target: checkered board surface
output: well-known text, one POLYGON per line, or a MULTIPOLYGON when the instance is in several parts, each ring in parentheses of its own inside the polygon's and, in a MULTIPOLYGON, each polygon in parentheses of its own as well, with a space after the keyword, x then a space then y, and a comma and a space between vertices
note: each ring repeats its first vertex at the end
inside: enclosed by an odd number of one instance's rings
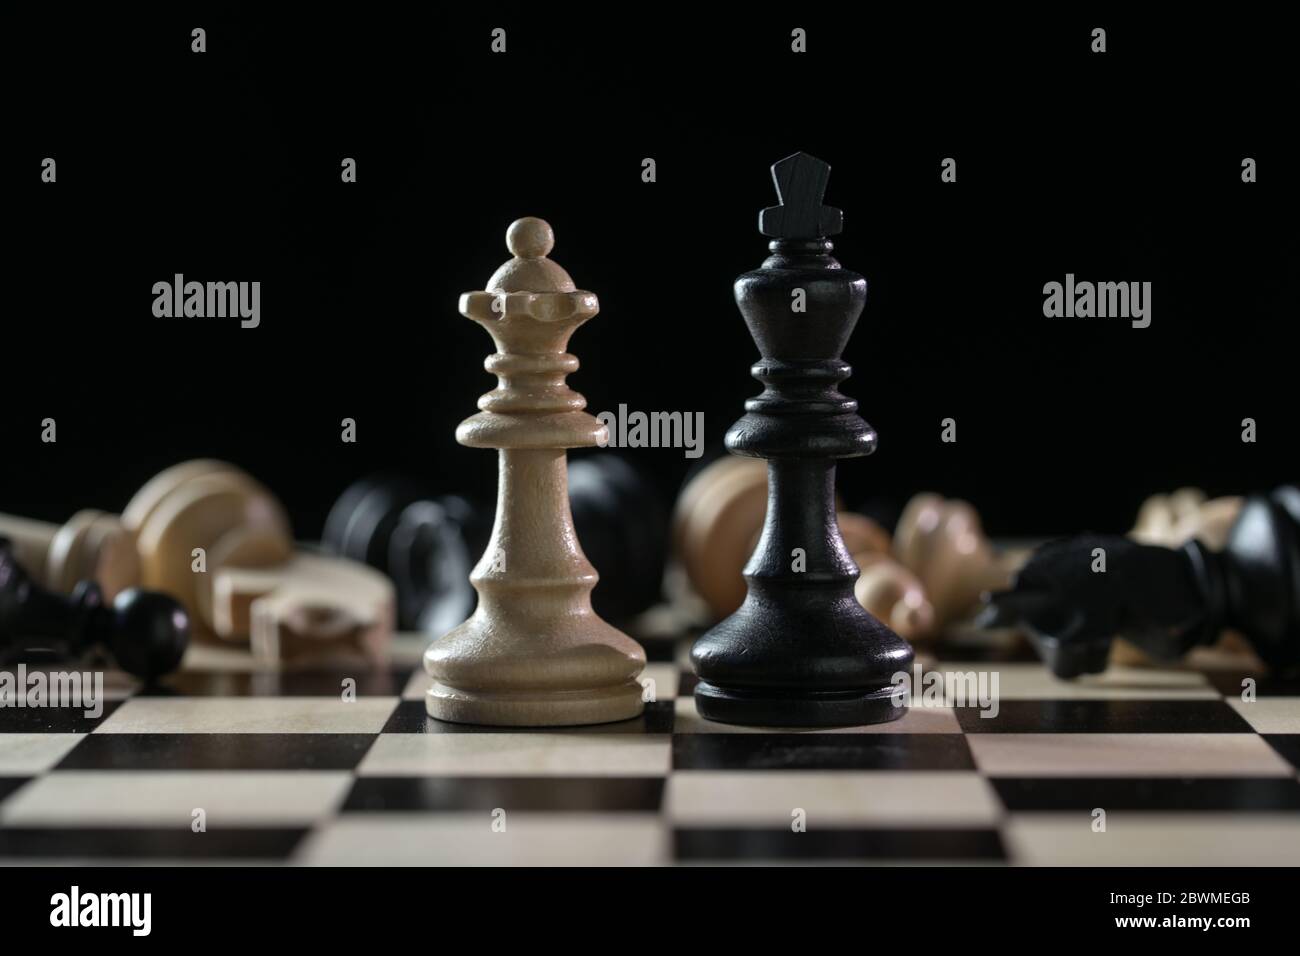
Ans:
POLYGON ((890 725, 803 732, 733 727, 706 722, 696 714, 681 642, 647 642, 657 699, 637 721, 587 728, 518 731, 442 724, 425 717, 418 637, 403 637, 398 663, 380 670, 254 671, 237 657, 191 665, 148 692, 118 680, 101 717, 85 718, 80 710, 0 709, 0 862, 269 862, 299 864, 644 864, 761 862, 1040 864, 1300 864, 1300 685, 1259 680, 1255 702, 1241 700, 1241 673, 1133 669, 1074 684, 1057 683, 1036 662, 925 662, 937 671, 997 670, 1000 712, 990 720, 972 708, 920 707, 890 725), (356 700, 341 699, 346 676, 357 680, 356 700), (1094 808, 1106 810, 1106 832, 1094 832, 1094 808), (206 833, 191 829, 196 807, 206 814, 206 833), (799 809, 807 823, 803 833, 791 826, 799 809))

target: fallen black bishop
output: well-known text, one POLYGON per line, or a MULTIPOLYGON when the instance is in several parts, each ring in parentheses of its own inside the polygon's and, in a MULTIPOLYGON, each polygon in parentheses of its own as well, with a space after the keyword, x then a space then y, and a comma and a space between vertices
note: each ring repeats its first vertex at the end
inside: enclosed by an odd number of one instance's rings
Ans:
POLYGON ((734 297, 762 358, 750 370, 765 390, 745 403, 745 415, 730 428, 724 442, 732 454, 768 460, 768 508, 762 535, 745 570, 748 594, 740 609, 697 639, 690 654, 699 682, 693 695, 698 713, 706 719, 735 724, 771 726, 838 726, 886 722, 903 716, 906 701, 893 677, 910 670, 913 653, 908 643, 858 605, 853 590, 859 572, 841 538, 835 515, 836 460, 869 455, 876 447, 876 433, 857 413, 857 402, 837 390, 852 370, 841 356, 866 302, 867 280, 836 262, 830 237, 842 231, 842 211, 822 204, 831 166, 805 153, 796 153, 771 167, 779 203, 760 212, 759 231, 771 239, 768 259, 735 282, 734 297))

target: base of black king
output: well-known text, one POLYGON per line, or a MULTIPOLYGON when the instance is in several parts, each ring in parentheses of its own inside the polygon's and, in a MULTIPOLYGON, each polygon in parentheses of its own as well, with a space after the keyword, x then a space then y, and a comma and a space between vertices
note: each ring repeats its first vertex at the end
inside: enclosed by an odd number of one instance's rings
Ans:
POLYGON ((775 240, 764 266, 737 279, 734 296, 763 358, 752 369, 766 390, 746 403, 746 414, 727 432, 726 445, 733 454, 769 460, 768 510, 761 538, 745 570, 749 593, 739 610, 697 639, 690 657, 700 681, 693 693, 698 713, 707 720, 769 726, 833 726, 888 722, 906 713, 906 685, 895 681, 896 674, 909 674, 913 656, 911 646, 857 603, 852 591, 859 572, 844 546, 835 516, 835 460, 872 453, 877 436, 857 412, 857 403, 836 388, 852 371, 840 357, 865 303, 866 280, 840 266, 826 237, 839 232, 840 211, 820 205, 830 167, 806 154, 795 154, 772 167, 782 205, 763 211, 759 228, 775 240))
POLYGON ((718 722, 770 726, 840 726, 888 722, 902 717, 908 706, 893 675, 910 672, 913 654, 909 644, 859 605, 852 591, 859 572, 844 546, 834 516, 834 460, 770 460, 768 513, 762 536, 745 572, 749 592, 741 608, 696 640, 691 660, 700 679, 694 691, 697 713, 718 722), (797 563, 794 549, 802 549, 806 564, 797 563))

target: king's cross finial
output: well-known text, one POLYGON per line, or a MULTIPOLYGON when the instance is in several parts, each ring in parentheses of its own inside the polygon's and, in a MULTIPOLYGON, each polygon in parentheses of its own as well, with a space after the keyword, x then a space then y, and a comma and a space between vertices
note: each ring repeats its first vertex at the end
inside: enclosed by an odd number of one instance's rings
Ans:
POLYGON ((780 205, 763 209, 760 214, 759 226, 761 234, 778 239, 815 239, 838 234, 842 228, 842 212, 837 208, 824 206, 822 202, 831 169, 830 164, 800 151, 777 162, 772 167, 772 173, 780 205))

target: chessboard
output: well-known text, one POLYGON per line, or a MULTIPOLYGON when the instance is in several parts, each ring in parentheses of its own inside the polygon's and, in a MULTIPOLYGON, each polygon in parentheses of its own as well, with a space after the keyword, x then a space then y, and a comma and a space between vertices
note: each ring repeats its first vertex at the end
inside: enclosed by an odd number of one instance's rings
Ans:
POLYGON ((384 668, 258 669, 246 655, 195 646, 181 669, 147 690, 112 674, 102 715, 67 709, 0 709, 0 861, 7 863, 258 863, 312 865, 615 865, 821 863, 1076 865, 1293 865, 1300 857, 1300 685, 1257 680, 1253 700, 1243 699, 1244 673, 1231 670, 1113 668, 1103 675, 1065 684, 1025 655, 994 661, 919 658, 926 672, 998 674, 997 713, 918 700, 904 718, 888 724, 808 731, 740 727, 706 721, 695 713, 686 639, 647 638, 646 711, 640 719, 589 727, 510 730, 439 722, 425 715, 424 636, 403 633, 384 668))

